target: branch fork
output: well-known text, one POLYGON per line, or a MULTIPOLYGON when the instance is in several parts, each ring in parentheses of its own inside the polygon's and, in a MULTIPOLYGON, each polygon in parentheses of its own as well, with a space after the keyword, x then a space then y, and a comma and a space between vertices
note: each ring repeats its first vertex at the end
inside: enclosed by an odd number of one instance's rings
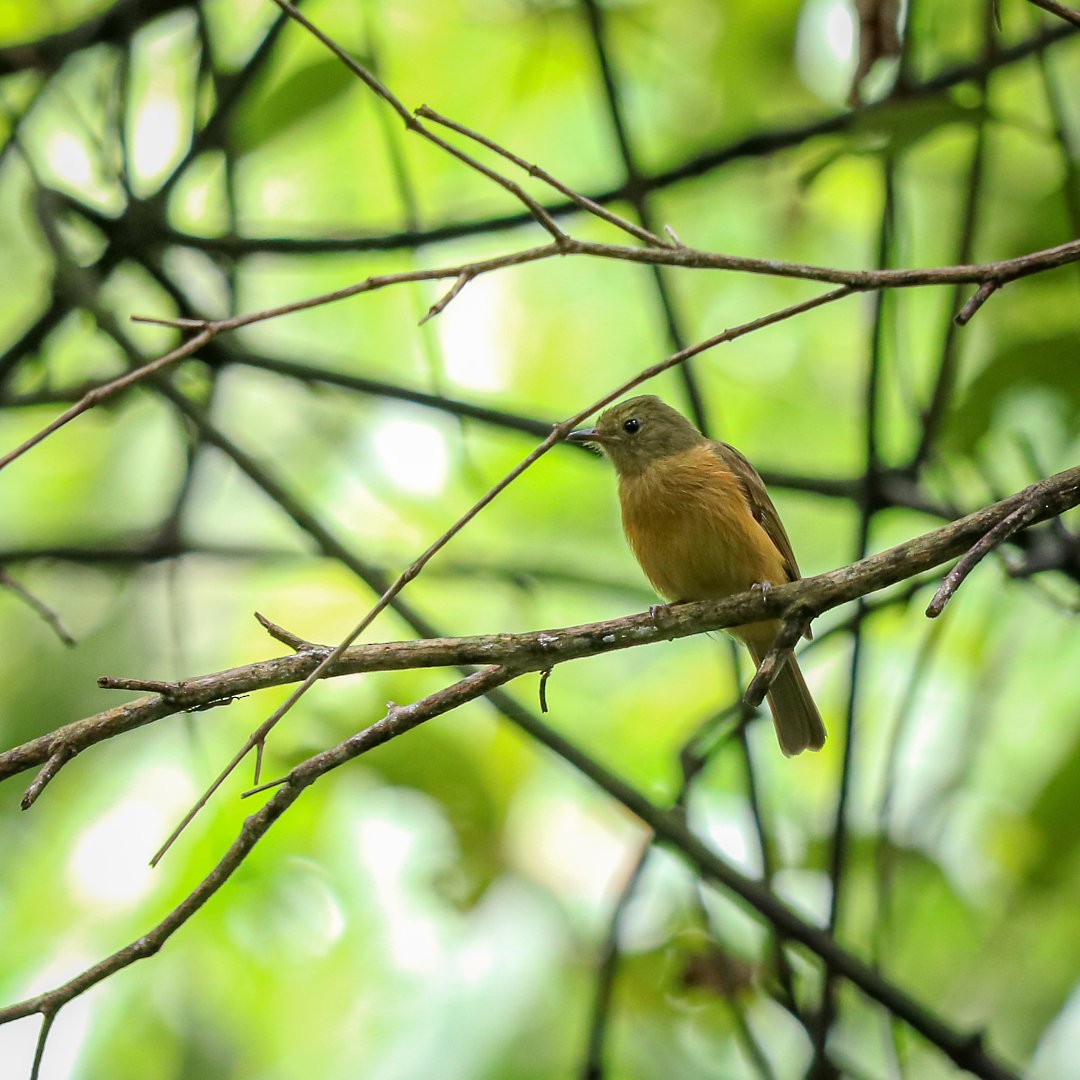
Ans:
POLYGON ((781 628, 772 646, 763 658, 743 697, 747 706, 755 708, 761 704, 776 678, 793 654, 795 645, 807 632, 811 622, 817 613, 807 604, 794 604, 784 617, 781 628))

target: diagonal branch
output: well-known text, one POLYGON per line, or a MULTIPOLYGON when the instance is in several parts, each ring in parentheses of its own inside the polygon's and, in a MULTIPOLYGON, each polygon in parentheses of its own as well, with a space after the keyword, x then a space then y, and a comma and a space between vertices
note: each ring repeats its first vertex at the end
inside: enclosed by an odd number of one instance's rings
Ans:
MULTIPOLYGON (((564 756, 608 793, 632 811, 704 877, 730 891, 790 939, 805 946, 837 972, 928 1039, 960 1066, 987 1080, 1016 1080, 1014 1071, 987 1052, 979 1037, 961 1033, 843 947, 828 933, 806 921, 776 897, 768 887, 744 875, 689 831, 679 814, 659 808, 612 773, 575 748, 566 745, 564 756)), ((365 730, 295 766, 265 805, 246 819, 236 840, 203 882, 149 932, 57 988, 0 1009, 0 1024, 40 1013, 46 1019, 93 986, 136 961, 152 955, 218 891, 273 825, 309 786, 325 774, 432 718, 492 691, 518 673, 514 667, 499 665, 483 669, 410 706, 392 705, 385 717, 365 730)))
POLYGON ((288 0, 272 0, 282 11, 305 29, 329 50, 379 97, 389 104, 403 121, 407 129, 414 132, 502 187, 522 202, 534 218, 552 237, 557 246, 567 237, 547 210, 513 181, 487 166, 442 138, 417 119, 385 84, 308 19, 288 0))
POLYGON ((342 640, 321 658, 317 666, 304 679, 300 686, 257 728, 186 814, 151 862, 156 864, 217 789, 253 749, 261 747, 269 733, 344 652, 355 641, 422 571, 432 559, 486 507, 585 418, 634 387, 698 354, 721 344, 848 295, 850 290, 842 288, 819 295, 731 329, 678 352, 642 371, 586 408, 553 428, 548 437, 493 486, 417 557, 381 594, 374 605, 342 640))
MULTIPOLYGON (((766 594, 754 590, 720 600, 681 604, 659 609, 657 617, 647 612, 580 626, 518 634, 501 634, 370 644, 349 648, 323 671, 325 678, 377 671, 484 664, 512 665, 517 674, 540 671, 564 662, 617 650, 680 638, 766 618, 788 618, 793 612, 817 614, 920 574, 960 554, 1010 516, 1021 504, 1037 506, 1029 524, 1044 521, 1080 503, 1080 469, 1079 465, 937 529, 845 567, 770 589, 766 594)), ((75 754, 109 738, 185 710, 206 707, 230 697, 303 680, 318 665, 324 653, 304 651, 170 684, 169 694, 154 694, 77 721, 0 754, 0 781, 48 762, 63 746, 75 754)))
POLYGON ((930 619, 939 616, 957 589, 981 560, 995 548, 1029 523, 1039 511, 1039 485, 1035 485, 1029 498, 1025 499, 1019 506, 976 541, 948 574, 935 593, 926 610, 926 614, 930 619))
POLYGON ((446 117, 426 105, 422 105, 415 111, 417 115, 445 127, 477 142, 515 164, 529 175, 537 178, 568 198, 574 205, 613 225, 649 245, 663 247, 671 245, 653 233, 616 214, 600 203, 577 192, 539 166, 526 160, 480 133, 446 117))
MULTIPOLYGON (((136 316, 135 320, 198 331, 189 341, 139 368, 94 389, 40 431, 0 458, 1 470, 64 425, 112 395, 180 360, 193 354, 219 334, 402 283, 476 276, 557 256, 580 255, 640 263, 670 265, 693 269, 726 270, 823 282, 841 286, 837 291, 785 310, 795 313, 857 291, 963 283, 980 284, 993 281, 998 287, 1015 280, 1080 261, 1080 239, 1010 259, 983 264, 892 270, 847 270, 717 254, 689 248, 631 248, 565 238, 561 243, 552 243, 470 263, 374 276, 332 291, 263 310, 219 320, 168 319, 136 316)), ((675 354, 680 358, 649 369, 653 373, 671 367, 727 338, 721 335, 675 354)))

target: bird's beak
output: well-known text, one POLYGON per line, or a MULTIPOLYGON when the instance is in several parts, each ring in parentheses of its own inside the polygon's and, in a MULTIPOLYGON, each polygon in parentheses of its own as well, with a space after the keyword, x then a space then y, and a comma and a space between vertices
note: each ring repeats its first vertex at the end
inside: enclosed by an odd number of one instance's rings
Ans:
POLYGON ((583 428, 572 431, 566 435, 565 441, 582 444, 599 443, 603 441, 603 436, 594 428, 583 428))

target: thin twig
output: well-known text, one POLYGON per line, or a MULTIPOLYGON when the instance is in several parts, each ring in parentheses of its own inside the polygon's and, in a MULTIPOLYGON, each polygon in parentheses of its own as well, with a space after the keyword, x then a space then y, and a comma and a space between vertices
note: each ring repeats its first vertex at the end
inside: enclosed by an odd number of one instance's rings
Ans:
MULTIPOLYGON (((1002 284, 1080 261, 1080 239, 1010 259, 986 264, 898 270, 854 271, 708 253, 689 248, 632 248, 569 239, 466 264, 373 276, 340 289, 263 310, 205 323, 204 329, 187 341, 159 358, 95 388, 57 418, 0 459, 0 470, 102 400, 194 353, 219 334, 403 283, 458 278, 465 273, 472 277, 557 256, 580 255, 651 264, 681 266, 686 268, 730 270, 838 284, 843 287, 808 303, 812 308, 854 291, 996 281, 1002 284)), ((710 346, 692 347, 679 362, 710 346)))
POLYGON ((310 653, 320 651, 328 651, 329 647, 317 645, 304 639, 273 622, 261 613, 256 611, 253 616, 271 637, 299 653, 310 653))
POLYGON ((450 289, 437 301, 432 305, 420 320, 419 325, 423 325, 443 311, 472 278, 471 274, 464 272, 459 275, 450 289))
POLYGON ((1040 506, 1037 491, 1011 513, 1000 521, 975 543, 946 576, 932 598, 926 610, 927 618, 933 618, 939 616, 957 589, 980 561, 996 547, 1032 521, 1039 512, 1040 506))
MULTIPOLYGON (((680 813, 663 810, 586 755, 560 739, 562 756, 635 814, 704 876, 735 894, 781 932, 822 958, 830 968, 914 1028, 960 1066, 987 1080, 1016 1080, 1015 1072, 987 1051, 980 1038, 955 1030, 932 1011, 838 945, 833 937, 798 915, 761 883, 744 875, 688 830, 680 813)), ((384 718, 363 731, 297 765, 265 805, 246 819, 236 840, 208 876, 152 930, 57 988, 0 1009, 0 1024, 32 1015, 53 1012, 114 973, 154 953, 210 899, 222 886, 272 826, 311 784, 327 773, 433 718, 490 692, 516 674, 515 669, 496 664, 468 676, 413 705, 393 708, 384 718)))
MULTIPOLYGON (((856 721, 866 607, 860 597, 851 629, 852 638, 848 677, 847 700, 844 718, 841 766, 828 861, 830 889, 827 927, 835 935, 839 924, 846 883, 845 873, 848 862, 848 809, 853 782, 857 729, 856 721)), ((874 517, 880 506, 878 499, 878 477, 882 471, 879 424, 884 346, 886 293, 876 293, 873 298, 873 312, 866 377, 863 392, 864 479, 860 502, 855 558, 862 560, 869 548, 870 532, 874 517)), ((823 983, 817 1024, 813 1034, 814 1058, 809 1072, 826 1069, 829 1037, 837 1016, 836 972, 827 966, 823 983)), ((883 268, 889 266, 894 248, 896 200, 895 160, 887 154, 882 161, 884 202, 878 236, 877 265, 883 268)))
POLYGON ((58 613, 27 589, 0 565, 0 587, 4 587, 20 598, 23 602, 39 615, 44 622, 50 627, 62 643, 70 647, 74 646, 78 643, 63 624, 58 613))
POLYGON ((964 327, 999 287, 998 283, 993 281, 984 281, 975 292, 963 305, 954 317, 955 325, 964 327))
POLYGON ((193 353, 214 335, 208 327, 177 348, 138 368, 134 369, 87 392, 80 400, 43 428, 14 449, 0 457, 0 469, 2 469, 65 425, 112 395, 157 372, 176 361, 193 353))
MULTIPOLYGON (((596 58, 608 114, 625 175, 622 187, 642 226, 654 233, 656 228, 651 209, 648 190, 643 183, 639 160, 624 107, 622 86, 608 43, 606 11, 603 6, 594 0, 579 0, 596 58)), ((674 296, 663 268, 655 264, 650 267, 652 282, 669 342, 674 350, 682 348, 686 343, 674 296)), ((689 403, 691 416, 699 430, 708 436, 711 427, 696 375, 689 365, 679 368, 680 378, 689 403)))
POLYGON ((594 200, 584 196, 560 181, 538 165, 531 163, 480 133, 475 131, 440 114, 425 104, 414 111, 421 116, 471 139, 509 160, 530 175, 541 180, 565 196, 577 206, 652 246, 666 247, 670 246, 654 233, 620 216, 594 200))
POLYGON ((344 652, 398 596, 435 556, 490 503, 585 418, 634 387, 701 352, 848 295, 850 290, 841 287, 733 328, 674 354, 644 370, 583 410, 554 427, 547 438, 491 488, 434 541, 385 589, 375 604, 334 649, 327 653, 286 700, 253 732, 184 816, 151 861, 151 865, 156 865, 208 801, 251 750, 263 742, 269 733, 344 652))
POLYGON ((39 1080, 42 1061, 46 1044, 58 1011, 54 1008, 42 1010, 42 1020, 35 1048, 35 1052, 30 1074, 29 1080, 39 1080))
POLYGON ((552 672, 552 668, 545 668, 540 673, 538 692, 539 707, 542 714, 546 714, 549 710, 547 696, 547 684, 552 672))
POLYGON ((167 681, 119 677, 107 676, 100 676, 97 681, 99 688, 154 693, 170 699, 178 701, 185 695, 181 684, 167 681))
POLYGON ((430 130, 409 111, 391 90, 331 38, 322 31, 287 0, 272 0, 284 13, 304 28, 339 59, 345 66, 397 112, 407 129, 416 133, 505 189, 523 203, 537 222, 551 235, 557 246, 565 239, 565 235, 548 212, 517 184, 459 149, 430 130))
POLYGON ((65 764, 75 756, 76 750, 62 741, 54 752, 53 751, 23 795, 20 805, 23 810, 30 809, 47 785, 65 764))
POLYGON ((745 692, 743 699, 748 706, 755 708, 761 704, 776 678, 793 654, 794 646, 805 633, 808 625, 807 613, 794 611, 785 618, 781 628, 768 652, 764 656, 745 692))

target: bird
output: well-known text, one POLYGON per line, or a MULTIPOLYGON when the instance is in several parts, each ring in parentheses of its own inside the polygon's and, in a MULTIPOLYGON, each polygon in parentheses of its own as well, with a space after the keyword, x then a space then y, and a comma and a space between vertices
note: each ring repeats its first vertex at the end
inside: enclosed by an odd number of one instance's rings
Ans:
MULTIPOLYGON (((615 403, 600 415, 594 427, 570 432, 566 440, 597 449, 613 463, 617 476, 623 528, 631 550, 657 593, 670 603, 721 598, 756 588, 761 590, 801 578, 788 536, 760 475, 741 453, 728 444, 705 437, 685 416, 652 394, 615 403)), ((776 676, 767 695, 779 744, 786 757, 823 747, 826 737, 825 727, 796 660, 792 655, 776 676)), ((782 624, 777 620, 766 620, 733 627, 728 632, 746 645, 758 666, 773 644, 782 624)))

